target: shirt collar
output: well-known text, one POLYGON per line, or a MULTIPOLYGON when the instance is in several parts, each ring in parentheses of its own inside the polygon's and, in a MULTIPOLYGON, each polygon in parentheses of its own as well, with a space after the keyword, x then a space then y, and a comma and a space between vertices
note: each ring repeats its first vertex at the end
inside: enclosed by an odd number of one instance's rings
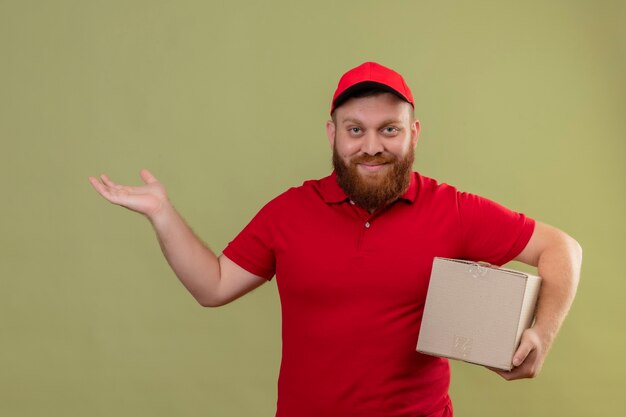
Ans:
MULTIPOLYGON (((322 179, 320 182, 320 192, 325 202, 329 204, 335 203, 339 203, 350 200, 348 196, 338 184, 336 171, 333 171, 331 175, 322 179)), ((418 189, 417 174, 412 171, 409 188, 398 198, 410 203, 414 202, 416 198, 418 189)))

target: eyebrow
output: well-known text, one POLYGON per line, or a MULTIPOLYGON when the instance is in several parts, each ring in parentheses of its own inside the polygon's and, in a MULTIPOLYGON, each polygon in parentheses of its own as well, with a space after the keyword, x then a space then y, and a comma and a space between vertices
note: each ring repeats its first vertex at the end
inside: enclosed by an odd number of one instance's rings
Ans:
MULTIPOLYGON (((395 119, 391 118, 393 119, 387 119, 380 123, 380 126, 383 126, 393 124, 399 124, 403 123, 398 119, 395 119)), ((355 118, 347 118, 342 121, 342 124, 351 123, 362 125, 364 123, 360 120, 355 118)))

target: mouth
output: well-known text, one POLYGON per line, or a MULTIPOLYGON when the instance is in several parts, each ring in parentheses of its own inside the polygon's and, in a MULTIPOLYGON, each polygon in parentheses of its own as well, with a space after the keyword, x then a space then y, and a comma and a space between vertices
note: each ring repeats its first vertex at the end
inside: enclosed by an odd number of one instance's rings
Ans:
POLYGON ((362 163, 357 165, 364 170, 368 172, 376 172, 380 171, 384 169, 388 166, 388 163, 380 163, 376 164, 366 163, 362 163))

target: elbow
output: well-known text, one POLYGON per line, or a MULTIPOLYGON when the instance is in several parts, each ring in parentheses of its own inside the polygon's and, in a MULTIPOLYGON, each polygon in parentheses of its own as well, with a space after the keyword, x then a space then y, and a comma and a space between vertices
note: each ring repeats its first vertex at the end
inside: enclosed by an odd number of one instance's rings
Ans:
POLYGON ((217 297, 201 297, 197 296, 199 297, 194 297, 200 306, 210 308, 214 308, 222 306, 228 304, 228 300, 223 300, 217 297))
POLYGON ((583 252, 582 247, 576 239, 571 238, 570 246, 570 250, 573 267, 573 274, 572 284, 574 289, 579 285, 580 280, 582 265, 582 260, 583 252))
POLYGON ((566 246, 573 262, 579 269, 582 262, 583 251, 582 247, 579 242, 570 236, 566 234, 566 246))
POLYGON ((579 242, 572 238, 572 247, 573 255, 579 271, 580 271, 582 263, 583 254, 583 250, 581 244, 580 246, 579 242))
POLYGON ((228 303, 222 302, 210 301, 206 301, 202 300, 204 301, 198 301, 199 305, 206 308, 213 308, 220 307, 228 303))
POLYGON ((575 239, 574 241, 575 247, 575 251, 580 264, 582 264, 583 250, 581 245, 575 239))
POLYGON ((556 266, 562 270, 568 270, 575 279, 576 282, 580 274, 582 262, 583 251, 582 247, 578 241, 564 232, 556 230, 549 242, 539 255, 538 263, 545 263, 547 262, 556 266))
POLYGON ((576 286, 579 281, 582 263, 583 249, 579 242, 570 236, 565 234, 564 245, 564 251, 565 259, 567 259, 568 268, 572 273, 573 281, 576 286))
POLYGON ((207 300, 196 300, 201 307, 209 308, 210 307, 218 307, 218 305, 217 304, 207 300))
POLYGON ((582 262, 582 248, 578 241, 565 232, 555 229, 556 231, 551 246, 558 251, 567 258, 569 259, 572 264, 579 268, 582 262))

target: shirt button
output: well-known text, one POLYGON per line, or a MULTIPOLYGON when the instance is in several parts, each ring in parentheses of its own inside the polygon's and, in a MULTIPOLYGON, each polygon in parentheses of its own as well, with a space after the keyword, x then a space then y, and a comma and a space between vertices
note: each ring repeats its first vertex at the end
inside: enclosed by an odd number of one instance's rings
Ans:
POLYGON ((370 223, 368 222, 366 222, 365 225, 366 228, 370 228, 370 223))

